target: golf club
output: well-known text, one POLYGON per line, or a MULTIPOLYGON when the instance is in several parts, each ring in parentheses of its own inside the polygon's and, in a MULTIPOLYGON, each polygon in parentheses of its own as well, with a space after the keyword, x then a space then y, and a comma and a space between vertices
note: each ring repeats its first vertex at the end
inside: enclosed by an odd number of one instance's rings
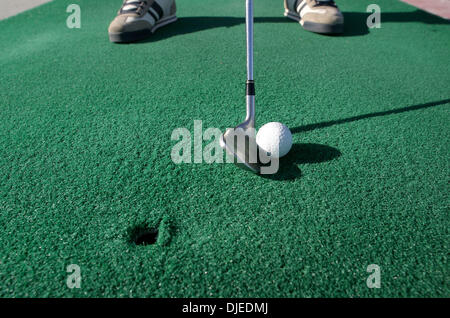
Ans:
POLYGON ((261 163, 258 154, 260 153, 256 142, 255 117, 255 89, 253 75, 253 26, 254 22, 253 13, 253 0, 246 0, 246 23, 247 45, 247 71, 246 94, 246 116, 245 121, 234 128, 230 128, 221 136, 220 143, 221 147, 228 153, 233 156, 235 160, 235 164, 242 168, 246 169, 258 174, 261 172, 261 163))

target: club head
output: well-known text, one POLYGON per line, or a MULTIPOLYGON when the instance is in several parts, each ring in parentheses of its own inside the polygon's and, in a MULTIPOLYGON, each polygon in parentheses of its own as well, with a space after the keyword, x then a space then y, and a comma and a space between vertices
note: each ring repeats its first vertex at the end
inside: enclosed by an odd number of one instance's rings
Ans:
POLYGON ((240 125, 233 129, 231 128, 226 131, 221 137, 220 142, 221 147, 230 155, 234 157, 234 163, 239 167, 250 171, 256 174, 260 174, 262 165, 259 157, 260 151, 256 141, 256 134, 255 129, 244 125, 240 125))

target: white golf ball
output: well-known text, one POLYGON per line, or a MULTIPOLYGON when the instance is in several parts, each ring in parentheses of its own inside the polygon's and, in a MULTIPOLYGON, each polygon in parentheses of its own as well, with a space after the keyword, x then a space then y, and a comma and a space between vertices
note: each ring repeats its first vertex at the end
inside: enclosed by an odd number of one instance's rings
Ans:
POLYGON ((277 122, 271 122, 262 126, 259 130, 256 137, 256 141, 259 147, 263 150, 270 156, 275 158, 279 158, 285 156, 290 150, 292 146, 292 135, 288 127, 281 123, 277 122))

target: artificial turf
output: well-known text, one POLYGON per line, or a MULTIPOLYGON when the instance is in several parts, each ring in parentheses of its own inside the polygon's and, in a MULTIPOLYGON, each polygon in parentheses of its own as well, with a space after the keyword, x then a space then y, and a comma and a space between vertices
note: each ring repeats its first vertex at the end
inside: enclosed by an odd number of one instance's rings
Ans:
POLYGON ((299 25, 283 17, 282 1, 258 0, 255 5, 255 67, 258 126, 269 121, 281 121, 291 128, 295 143, 278 176, 266 179, 243 171, 230 164, 174 164, 171 159, 172 131, 181 126, 193 131, 194 120, 203 120, 203 127, 230 128, 244 119, 245 48, 244 1, 177 0, 179 22, 159 30, 150 40, 126 46, 109 43, 106 29, 120 6, 121 0, 77 1, 81 8, 81 29, 66 28, 66 8, 73 0, 56 1, 0 22, 0 297, 186 297, 449 297, 449 187, 450 23, 400 2, 380 0, 382 28, 368 30, 366 8, 372 1, 337 1, 345 15, 346 27, 344 36, 323 36, 303 31, 299 25), (72 263, 81 266, 81 289, 68 289, 66 267, 72 263), (378 264, 381 269, 381 289, 369 289, 366 284, 368 264, 378 264))

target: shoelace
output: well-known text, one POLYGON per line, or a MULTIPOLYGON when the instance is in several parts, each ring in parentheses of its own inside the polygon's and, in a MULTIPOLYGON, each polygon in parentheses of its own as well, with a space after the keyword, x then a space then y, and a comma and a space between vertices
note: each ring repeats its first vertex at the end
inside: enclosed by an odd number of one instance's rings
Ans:
POLYGON ((321 6, 331 6, 336 7, 336 5, 334 1, 332 0, 314 0, 315 2, 315 3, 314 7, 321 6))
POLYGON ((144 10, 144 9, 148 2, 146 0, 142 1, 136 0, 127 0, 126 2, 125 0, 120 10, 120 14, 122 14, 135 13, 141 15, 144 10))

